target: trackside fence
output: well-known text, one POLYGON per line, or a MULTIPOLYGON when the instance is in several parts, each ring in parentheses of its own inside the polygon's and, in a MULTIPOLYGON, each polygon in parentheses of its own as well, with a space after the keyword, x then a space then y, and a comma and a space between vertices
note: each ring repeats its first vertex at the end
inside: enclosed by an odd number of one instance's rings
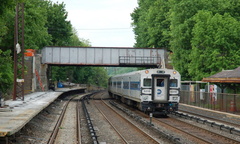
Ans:
POLYGON ((217 93, 202 92, 196 91, 181 91, 181 94, 180 103, 191 105, 204 108, 226 112, 232 113, 239 112, 240 112, 240 94, 235 94, 217 93))

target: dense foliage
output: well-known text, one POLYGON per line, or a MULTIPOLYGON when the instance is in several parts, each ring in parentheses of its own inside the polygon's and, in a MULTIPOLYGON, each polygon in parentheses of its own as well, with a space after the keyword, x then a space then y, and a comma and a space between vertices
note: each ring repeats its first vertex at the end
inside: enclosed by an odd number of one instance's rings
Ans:
POLYGON ((239 56, 240 58, 240 51, 239 47, 240 43, 240 17, 239 13, 240 7, 240 1, 232 0, 153 0, 138 0, 139 6, 136 8, 131 15, 133 20, 134 31, 136 36, 136 42, 135 47, 166 48, 173 52, 172 61, 173 66, 182 74, 183 80, 200 80, 204 77, 207 77, 220 71, 223 69, 234 69, 240 65, 239 56))
POLYGON ((92 67, 70 66, 64 66, 60 67, 56 66, 53 66, 52 69, 52 73, 53 81, 57 81, 64 82, 68 81, 73 83, 84 84, 90 84, 103 87, 107 87, 108 77, 106 69, 102 67, 92 67))
POLYGON ((12 87, 13 77, 13 76, 12 69, 13 71, 12 64, 12 59, 10 55, 10 50, 3 52, 0 48, 0 92, 6 93, 8 89, 12 87))
MULTIPOLYGON (((71 22, 67 20, 67 13, 64 3, 54 3, 48 0, 0 0, 1 4, 0 5, 0 91, 5 92, 11 88, 13 84, 13 56, 14 34, 15 8, 18 3, 24 3, 24 21, 25 29, 24 33, 25 45, 25 49, 41 49, 45 46, 53 45, 58 46, 90 46, 90 41, 79 38, 76 30, 72 27, 71 22)), ((68 77, 72 78, 73 82, 79 82, 84 83, 84 82, 96 84, 96 82, 99 78, 104 79, 104 83, 100 85, 106 85, 107 77, 107 73, 104 68, 100 68, 62 67, 52 68, 53 72, 52 79, 60 79, 64 80, 68 77), (98 79, 91 75, 96 75, 97 71, 99 72, 98 79), (92 77, 92 80, 87 78, 92 77)))

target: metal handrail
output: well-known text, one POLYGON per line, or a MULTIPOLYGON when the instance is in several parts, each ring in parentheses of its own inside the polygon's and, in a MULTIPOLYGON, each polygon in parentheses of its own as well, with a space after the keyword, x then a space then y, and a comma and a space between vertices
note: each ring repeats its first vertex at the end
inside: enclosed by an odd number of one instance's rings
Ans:
POLYGON ((119 64, 156 64, 161 63, 161 57, 152 57, 136 56, 119 56, 119 64))

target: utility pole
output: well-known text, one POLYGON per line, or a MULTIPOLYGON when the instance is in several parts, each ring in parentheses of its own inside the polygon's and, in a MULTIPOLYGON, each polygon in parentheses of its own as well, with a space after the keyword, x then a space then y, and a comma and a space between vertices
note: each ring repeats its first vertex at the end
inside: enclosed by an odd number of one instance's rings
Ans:
POLYGON ((14 34, 14 83, 13 96, 13 100, 20 99, 24 101, 24 51, 25 53, 24 46, 24 3, 18 3, 16 7, 15 23, 14 34))

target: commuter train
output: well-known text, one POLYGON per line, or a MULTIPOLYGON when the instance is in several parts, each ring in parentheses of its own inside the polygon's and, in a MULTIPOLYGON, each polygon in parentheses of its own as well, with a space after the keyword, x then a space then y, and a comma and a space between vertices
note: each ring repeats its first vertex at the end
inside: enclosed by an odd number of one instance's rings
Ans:
POLYGON ((180 85, 181 77, 178 71, 170 69, 148 69, 146 70, 142 70, 128 73, 114 76, 110 77, 108 83, 108 91, 110 95, 114 98, 118 99, 127 104, 138 108, 138 109, 147 113, 166 115, 171 112, 178 110, 178 105, 180 98, 180 85))

